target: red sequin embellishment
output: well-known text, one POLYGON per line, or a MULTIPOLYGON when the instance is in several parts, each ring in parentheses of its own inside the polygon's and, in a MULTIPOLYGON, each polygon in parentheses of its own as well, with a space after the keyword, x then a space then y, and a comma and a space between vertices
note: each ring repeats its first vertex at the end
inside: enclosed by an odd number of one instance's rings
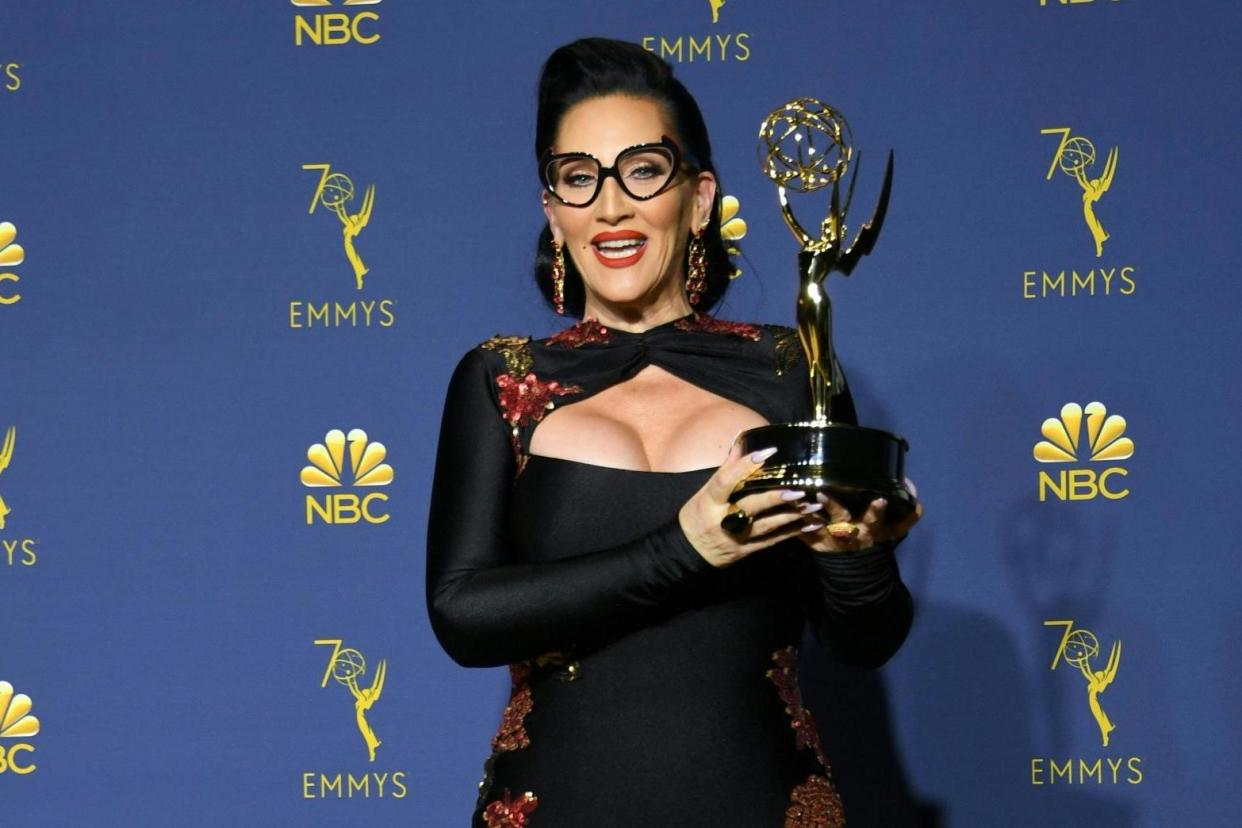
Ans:
POLYGON ((798 649, 791 645, 773 653, 772 660, 776 662, 776 667, 767 671, 765 675, 777 686, 779 698, 786 704, 785 712, 791 716, 791 726, 795 731, 797 748, 814 750, 822 766, 827 770, 829 766, 821 746, 815 722, 811 712, 804 708, 798 681, 798 649))
POLYGON ((547 339, 547 345, 573 348, 592 343, 606 343, 612 340, 612 333, 607 327, 603 326, 594 317, 586 317, 578 323, 555 334, 547 339))
POLYGON ((483 815, 488 828, 523 828, 529 824, 528 815, 535 810, 538 804, 538 798, 531 792, 526 792, 516 799, 511 798, 509 790, 505 789, 503 799, 493 801, 486 806, 483 815))
POLYGON ((504 418, 514 426, 524 426, 539 421, 547 410, 553 407, 552 397, 582 391, 581 387, 575 385, 563 386, 557 381, 540 381, 533 372, 527 374, 520 380, 516 380, 509 374, 497 375, 496 381, 499 388, 499 403, 503 411, 504 418))
POLYGON ((717 319, 707 313, 697 313, 693 316, 681 319, 676 322, 674 326, 682 330, 732 335, 758 342, 761 337, 761 327, 751 324, 717 319))
POLYGON ((512 686, 511 697, 504 710, 501 724, 492 741, 493 750, 497 752, 512 751, 529 746, 530 740, 524 726, 524 718, 533 708, 533 699, 531 689, 528 683, 531 668, 525 663, 510 664, 512 686))
POLYGON ((786 812, 784 828, 842 828, 845 824, 843 807, 839 796, 829 780, 822 776, 811 774, 806 782, 794 788, 791 794, 791 803, 786 812))

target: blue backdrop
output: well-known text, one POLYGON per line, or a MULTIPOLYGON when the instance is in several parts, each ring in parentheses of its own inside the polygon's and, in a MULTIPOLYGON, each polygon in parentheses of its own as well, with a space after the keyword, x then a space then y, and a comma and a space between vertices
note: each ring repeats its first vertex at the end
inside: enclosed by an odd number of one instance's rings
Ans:
POLYGON ((892 207, 878 247, 851 279, 834 282, 838 344, 866 423, 904 433, 927 516, 900 551, 919 611, 907 645, 877 676, 843 672, 807 652, 803 678, 854 825, 1234 825, 1239 809, 1239 566, 1230 541, 1240 443, 1230 423, 1238 408, 1237 240, 1242 20, 1229 0, 1045 0, 774 2, 710 0, 437 4, 392 0, 346 7, 264 2, 117 3, 6 1, 0 12, 0 795, 4 825, 465 825, 509 684, 504 671, 457 668, 433 640, 423 604, 424 532, 443 391, 458 356, 493 333, 544 335, 566 324, 541 303, 528 272, 541 220, 531 144, 537 69, 555 45, 594 33, 641 42, 672 60, 707 115, 723 184, 750 225, 742 270, 718 316, 791 324, 796 250, 754 156, 758 121, 791 96, 819 96, 845 112, 864 156, 856 210, 874 204, 884 152, 897 154, 892 207), (306 487, 307 450, 335 429, 384 446, 392 483, 306 487), (1088 431, 1061 462, 1039 462, 1035 448, 1068 403, 1121 416, 1132 453, 1093 461, 1088 431), (364 689, 385 662, 384 692, 366 716, 382 743, 371 762, 356 722, 342 650, 365 658, 364 689), (1107 237, 1098 253, 1082 196, 1094 186, 1093 220, 1107 237), (351 221, 363 286, 342 243, 351 221), (1103 746, 1100 714, 1116 726, 1103 746))

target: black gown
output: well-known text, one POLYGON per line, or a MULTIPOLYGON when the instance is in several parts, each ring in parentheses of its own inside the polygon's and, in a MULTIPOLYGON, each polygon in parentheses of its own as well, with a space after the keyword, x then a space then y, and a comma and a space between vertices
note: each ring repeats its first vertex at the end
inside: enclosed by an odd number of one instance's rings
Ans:
MULTIPOLYGON (((909 629, 913 608, 889 542, 851 555, 818 555, 796 539, 786 540, 728 567, 715 569, 689 544, 676 518, 680 507, 715 471, 642 472, 528 454, 530 434, 549 408, 586 398, 653 363, 706 390, 753 409, 772 423, 805 421, 812 411, 806 365, 793 328, 729 322, 694 313, 639 333, 608 329, 589 319, 544 340, 496 336, 465 354, 451 378, 444 409, 428 527, 427 599, 433 630, 449 655, 463 666, 511 665, 512 693, 493 743, 472 825, 494 827, 566 828, 620 826, 834 826, 843 824, 842 809, 809 712, 803 708, 797 681, 798 649, 806 623, 819 641, 848 663, 879 666, 897 650, 909 629)), ((853 404, 843 383, 833 403, 834 420, 853 422, 853 404)))

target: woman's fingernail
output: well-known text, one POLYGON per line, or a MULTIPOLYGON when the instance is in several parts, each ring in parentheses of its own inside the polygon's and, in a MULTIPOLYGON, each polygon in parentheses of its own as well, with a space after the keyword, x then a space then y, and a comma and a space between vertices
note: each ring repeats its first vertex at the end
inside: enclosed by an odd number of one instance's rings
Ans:
POLYGON ((777 447, 770 447, 751 453, 750 458, 751 462, 758 464, 770 457, 778 451, 777 447))
POLYGON ((808 503, 801 506, 799 510, 802 514, 810 514, 823 508, 823 505, 819 503, 808 503))
POLYGON ((787 490, 782 492, 781 497, 782 501, 790 501, 799 499, 805 497, 805 491, 797 490, 787 490))
POLYGON ((885 508, 888 504, 887 498, 878 498, 877 501, 879 508, 885 508))
POLYGON ((823 528, 824 524, 821 522, 816 522, 805 526, 800 530, 803 532, 812 532, 817 531, 823 528))

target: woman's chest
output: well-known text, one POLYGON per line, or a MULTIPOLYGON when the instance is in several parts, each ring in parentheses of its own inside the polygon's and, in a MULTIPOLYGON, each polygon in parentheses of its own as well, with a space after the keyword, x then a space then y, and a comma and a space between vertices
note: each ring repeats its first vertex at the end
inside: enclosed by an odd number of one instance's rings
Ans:
POLYGON ((752 409, 693 385, 652 364, 631 379, 608 388, 584 400, 555 408, 542 419, 531 438, 530 453, 637 471, 687 471, 720 465, 738 431, 768 423, 766 419, 752 409))

